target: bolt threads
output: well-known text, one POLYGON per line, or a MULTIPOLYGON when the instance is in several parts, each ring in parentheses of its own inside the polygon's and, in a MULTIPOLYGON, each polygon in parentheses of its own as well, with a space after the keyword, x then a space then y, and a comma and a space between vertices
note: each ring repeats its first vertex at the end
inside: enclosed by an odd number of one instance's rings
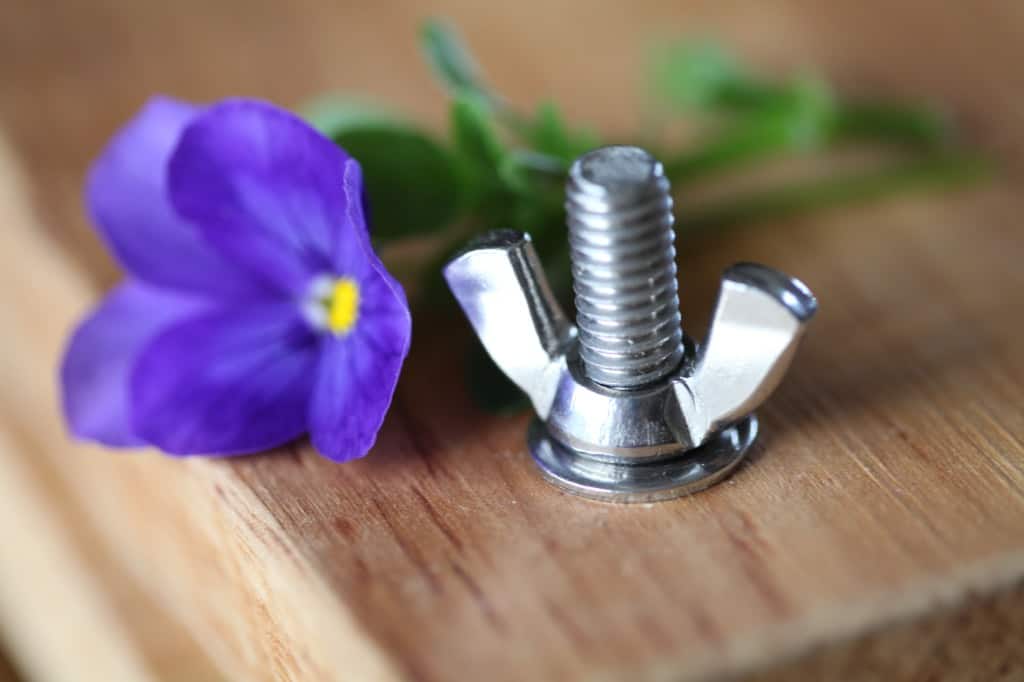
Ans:
POLYGON ((581 356, 587 377, 607 387, 627 389, 655 382, 676 370, 683 356, 682 332, 677 290, 672 205, 669 186, 660 163, 644 150, 635 147, 615 146, 595 150, 575 161, 569 175, 566 204, 581 356))

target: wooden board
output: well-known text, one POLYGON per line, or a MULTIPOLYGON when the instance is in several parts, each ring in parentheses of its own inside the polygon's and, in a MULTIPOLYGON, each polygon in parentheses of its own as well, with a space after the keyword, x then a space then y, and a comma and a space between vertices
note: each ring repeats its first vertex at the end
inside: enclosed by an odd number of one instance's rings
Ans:
POLYGON ((856 2, 735 8, 708 4, 652 3, 590 12, 593 26, 575 23, 583 5, 534 8, 450 7, 510 96, 528 104, 551 92, 607 130, 623 130, 636 115, 626 99, 644 38, 667 27, 713 27, 763 65, 822 64, 850 87, 942 98, 963 114, 974 137, 1005 160, 1002 179, 967 195, 929 196, 686 242, 680 262, 685 324, 700 332, 722 268, 735 260, 759 260, 803 277, 819 295, 822 307, 788 379, 763 412, 764 436, 750 462, 725 484, 694 497, 656 505, 617 507, 567 497, 540 481, 523 450, 524 417, 491 417, 474 409, 458 380, 466 332, 457 319, 422 322, 395 404, 372 456, 343 466, 321 460, 303 443, 269 455, 217 461, 175 461, 150 453, 115 453, 67 442, 58 413, 54 371, 68 327, 116 276, 82 218, 78 195, 85 164, 150 90, 204 99, 242 91, 294 104, 305 94, 333 86, 375 91, 430 121, 439 121, 442 106, 415 60, 411 40, 418 6, 349 9, 327 5, 109 3, 55 7, 27 3, 0 27, 0 131, 0 304, 6 315, 0 355, 0 535, 0 629, 18 664, 41 679, 587 679, 680 680, 757 672, 764 679, 884 678, 1020 679, 1024 672, 1019 604, 1024 604, 1024 250, 1018 186, 1024 139, 1018 128, 1024 100, 1016 86, 1024 23, 1012 2, 937 8, 921 1, 877 11, 856 2))

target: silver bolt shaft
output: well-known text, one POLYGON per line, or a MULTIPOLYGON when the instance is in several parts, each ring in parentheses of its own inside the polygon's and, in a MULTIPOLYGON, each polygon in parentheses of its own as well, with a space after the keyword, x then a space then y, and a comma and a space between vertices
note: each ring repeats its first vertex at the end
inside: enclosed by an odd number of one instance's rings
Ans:
POLYGON ((677 290, 672 205, 669 186, 661 164, 645 150, 629 146, 609 146, 592 151, 576 160, 569 173, 566 203, 581 357, 586 375, 598 384, 626 390, 660 380, 677 368, 683 356, 682 333, 677 290))

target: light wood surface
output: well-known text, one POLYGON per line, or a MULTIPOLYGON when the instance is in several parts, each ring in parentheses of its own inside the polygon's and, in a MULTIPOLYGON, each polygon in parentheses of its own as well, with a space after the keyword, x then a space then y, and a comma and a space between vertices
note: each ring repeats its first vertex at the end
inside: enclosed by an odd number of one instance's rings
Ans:
POLYGON ((437 125, 444 105, 416 57, 412 38, 421 7, 402 2, 349 8, 337 3, 95 3, 21 3, 0 26, 0 307, 6 315, 0 351, 0 632, 20 667, 44 680, 701 679, 753 674, 759 679, 1023 679, 1024 622, 1024 234, 1019 215, 1024 103, 1019 74, 1024 18, 1013 2, 937 6, 933 3, 630 3, 619 10, 579 4, 451 4, 446 10, 470 35, 494 80, 517 102, 555 94, 571 112, 615 133, 639 120, 631 101, 645 38, 690 29, 716 32, 767 69, 818 63, 851 89, 941 99, 962 115, 971 136, 1003 161, 999 180, 964 195, 914 197, 817 219, 769 225, 683 243, 680 265, 685 324, 700 335, 722 268, 736 260, 759 260, 801 276, 819 295, 822 307, 784 385, 762 413, 764 434, 750 462, 726 483, 689 499, 623 508, 566 497, 539 480, 523 448, 525 416, 493 417, 474 410, 458 379, 467 332, 458 319, 419 320, 412 355, 376 450, 363 461, 338 466, 319 458, 303 443, 257 458, 175 461, 150 452, 116 453, 67 441, 57 406, 55 369, 68 328, 117 276, 82 217, 79 195, 84 168, 109 134, 154 90, 202 100, 242 92, 294 105, 315 91, 344 88, 371 92, 437 125))

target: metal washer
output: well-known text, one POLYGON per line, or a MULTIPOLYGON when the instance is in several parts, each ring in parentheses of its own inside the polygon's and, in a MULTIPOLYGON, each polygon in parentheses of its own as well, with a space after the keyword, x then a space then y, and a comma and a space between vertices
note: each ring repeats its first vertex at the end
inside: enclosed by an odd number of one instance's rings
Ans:
POLYGON ((644 503, 676 498, 700 491, 722 480, 743 460, 758 435, 758 419, 752 414, 719 433, 711 440, 698 448, 683 452, 674 457, 639 463, 624 461, 620 463, 595 459, 567 448, 550 437, 543 423, 535 418, 530 425, 527 437, 530 452, 545 478, 569 493, 593 499, 623 503, 644 503))

